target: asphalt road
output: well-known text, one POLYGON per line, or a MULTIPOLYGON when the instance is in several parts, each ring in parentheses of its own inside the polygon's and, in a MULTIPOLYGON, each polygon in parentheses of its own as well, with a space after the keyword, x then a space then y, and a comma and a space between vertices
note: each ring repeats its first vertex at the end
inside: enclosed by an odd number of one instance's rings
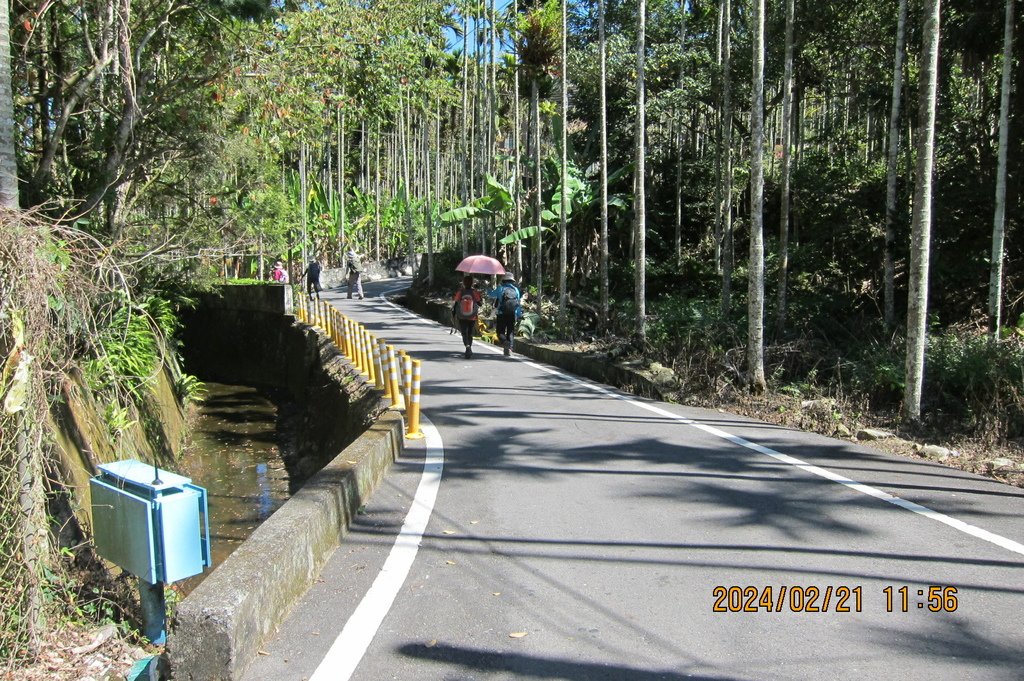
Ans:
MULTIPOLYGON (((423 411, 428 439, 411 442, 318 580, 250 668, 246 679, 464 680, 533 679, 605 680, 1024 679, 1024 491, 945 467, 730 415, 635 398, 476 343, 474 359, 464 360, 458 335, 372 297, 359 301, 332 290, 325 295, 338 309, 423 362, 423 411)), ((373 296, 404 283, 394 280, 367 285, 373 296)))

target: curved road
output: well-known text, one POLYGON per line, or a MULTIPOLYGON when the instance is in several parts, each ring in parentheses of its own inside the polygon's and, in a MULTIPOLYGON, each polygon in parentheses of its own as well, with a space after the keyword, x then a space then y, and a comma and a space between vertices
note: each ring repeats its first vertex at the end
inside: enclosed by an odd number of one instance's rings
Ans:
POLYGON ((324 292, 335 307, 423 362, 423 406, 428 440, 411 441, 313 587, 249 669, 246 679, 401 680, 537 679, 608 680, 1024 679, 1024 490, 923 461, 900 458, 861 446, 715 412, 635 398, 477 343, 473 360, 464 360, 459 336, 375 297, 404 283, 393 280, 367 285, 367 300, 349 300, 337 291, 324 292))

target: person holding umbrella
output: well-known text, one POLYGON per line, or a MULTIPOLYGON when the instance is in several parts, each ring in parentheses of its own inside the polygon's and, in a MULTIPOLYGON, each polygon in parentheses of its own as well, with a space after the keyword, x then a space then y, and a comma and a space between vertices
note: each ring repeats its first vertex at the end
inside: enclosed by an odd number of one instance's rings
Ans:
POLYGON ((474 280, 473 274, 465 274, 462 285, 455 293, 452 313, 458 324, 465 347, 465 358, 469 360, 472 356, 472 344, 474 332, 477 322, 482 296, 481 292, 473 288, 474 280))

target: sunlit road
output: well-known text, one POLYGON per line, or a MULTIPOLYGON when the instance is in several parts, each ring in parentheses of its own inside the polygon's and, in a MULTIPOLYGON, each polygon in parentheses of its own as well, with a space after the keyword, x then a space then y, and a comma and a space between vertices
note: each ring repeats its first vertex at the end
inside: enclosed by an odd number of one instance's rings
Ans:
POLYGON ((570 679, 574 680, 721 679, 1024 679, 1024 491, 927 462, 894 457, 865 447, 717 413, 634 398, 517 357, 505 358, 478 343, 473 360, 464 360, 459 336, 384 303, 376 294, 402 285, 394 280, 367 285, 367 300, 348 300, 338 291, 325 292, 331 304, 423 362, 423 412, 438 434, 444 468, 418 553, 390 598, 367 595, 387 560, 423 476, 426 445, 418 440, 392 470, 316 583, 250 668, 247 679, 342 679, 345 664, 354 667, 353 679, 570 679), (357 628, 367 646, 335 642, 362 601, 357 628))

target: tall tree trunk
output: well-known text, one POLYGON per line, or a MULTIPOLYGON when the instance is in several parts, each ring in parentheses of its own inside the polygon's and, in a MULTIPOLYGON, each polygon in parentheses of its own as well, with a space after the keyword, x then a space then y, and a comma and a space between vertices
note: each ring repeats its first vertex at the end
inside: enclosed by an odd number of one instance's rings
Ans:
POLYGON ((424 222, 426 234, 426 249, 428 265, 427 280, 432 283, 433 275, 433 253, 434 249, 432 223, 431 163, 430 150, 430 128, 428 116, 429 106, 428 96, 424 94, 424 110, 422 122, 422 150, 425 198, 424 207, 424 222))
POLYGON ((764 115, 763 108, 765 15, 764 0, 753 0, 754 19, 751 109, 751 227, 748 270, 748 327, 747 358, 750 388, 756 394, 762 394, 766 388, 763 351, 764 283, 763 211, 763 181, 764 115))
POLYGON ((534 258, 537 301, 538 311, 541 303, 543 287, 543 220, 542 215, 543 209, 542 186, 541 149, 541 129, 539 109, 539 83, 535 76, 531 82, 531 104, 534 132, 533 143, 535 178, 535 218, 537 229, 534 258))
MULTIPOLYGON (((722 107, 712 112, 714 118, 716 151, 715 168, 715 202, 716 210, 713 231, 714 259, 715 273, 721 276, 723 260, 722 254, 723 238, 724 170, 723 166, 724 158, 724 118, 722 114, 722 107)), ((725 0, 719 0, 719 10, 716 25, 716 52, 714 78, 716 99, 721 99, 724 78, 723 59, 723 29, 725 0)))
POLYGON ((408 248, 407 262, 415 277, 416 271, 415 246, 410 190, 410 141, 412 137, 412 119, 411 100, 407 93, 404 104, 401 96, 399 101, 400 117, 399 124, 401 132, 401 147, 402 181, 401 179, 408 248))
POLYGON ((599 78, 600 100, 600 202, 601 213, 600 220, 600 325, 602 332, 608 329, 609 314, 609 264, 608 241, 608 161, 607 134, 607 94, 606 90, 607 72, 607 51, 605 27, 605 0, 599 0, 599 36, 600 74, 599 78))
POLYGON ((342 102, 339 106, 338 160, 337 166, 338 180, 338 198, 339 206, 338 221, 339 257, 344 257, 344 251, 347 242, 346 235, 346 204, 345 195, 346 191, 345 180, 346 165, 345 160, 346 138, 345 134, 346 112, 341 108, 345 106, 345 89, 343 84, 342 93, 342 102))
MULTIPOLYGON (((680 109, 673 118, 678 128, 675 138, 676 144, 675 211, 674 250, 677 265, 682 264, 682 205, 683 161, 684 137, 682 133, 682 113, 680 109)), ((684 86, 685 69, 684 62, 686 43, 687 17, 685 0, 681 0, 679 4, 680 18, 680 51, 681 55, 677 86, 681 93, 684 86)))
POLYGON ((1006 0, 1000 107, 998 161, 996 181, 995 212, 993 228, 991 264, 988 309, 990 330, 994 337, 998 337, 1001 317, 1002 277, 1004 253, 1004 237, 1006 198, 1007 159, 1009 132, 1009 112, 1013 50, 1014 27, 1013 8, 1014 0, 1006 0))
POLYGON ((302 262, 304 268, 308 262, 308 249, 307 245, 308 237, 308 216, 307 201, 308 195, 307 160, 306 143, 304 139, 300 143, 299 175, 300 181, 300 201, 302 242, 301 246, 302 262))
POLYGON ((924 360, 927 332, 928 286, 931 224, 932 179, 936 113, 940 26, 940 0, 926 0, 924 10, 923 37, 918 121, 919 125, 910 261, 907 328, 907 343, 905 392, 902 415, 905 422, 916 422, 920 416, 924 370, 924 360))
MULTIPOLYGON (((519 56, 517 50, 513 49, 512 53, 513 57, 512 71, 513 85, 512 101, 513 105, 514 145, 514 160, 511 191, 514 209, 514 232, 518 235, 522 227, 522 208, 520 203, 521 195, 521 137, 520 90, 519 56)), ((515 262, 515 269, 521 283, 524 272, 522 239, 517 237, 515 244, 516 251, 515 262)), ((518 0, 513 0, 512 13, 512 18, 518 18, 518 0)), ((515 45, 514 33, 511 42, 515 45)))
MULTIPOLYGON (((469 41, 468 0, 463 15, 463 54, 462 77, 462 118, 461 141, 462 152, 461 197, 462 205, 468 205, 470 198, 469 176, 471 171, 470 160, 470 148, 471 144, 469 136, 470 123, 469 118, 469 68, 468 63, 469 41)), ((468 242, 469 220, 463 220, 461 226, 462 254, 464 258, 469 252, 468 242)))
POLYGON ((9 13, 9 3, 4 1, 0 5, 0 206, 16 209, 19 203, 19 195, 15 146, 15 126, 13 116, 13 94, 11 76, 9 13))
POLYGON ((723 223, 722 228, 722 271, 721 302, 723 315, 728 315, 731 307, 731 281, 734 263, 732 217, 732 138, 733 118, 731 91, 731 0, 722 0, 723 26, 723 152, 722 199, 724 206, 722 216, 723 223))
POLYGON ((889 127, 885 222, 883 253, 884 324, 889 330, 895 325, 895 267, 894 263, 895 233, 896 193, 898 157, 900 141, 900 125, 903 77, 903 65, 905 49, 905 29, 907 14, 907 0, 900 0, 898 14, 889 127))
POLYGON ((642 345, 646 342, 646 292, 645 288, 646 272, 646 223, 645 168, 646 155, 645 140, 646 135, 645 108, 646 0, 639 0, 638 9, 638 26, 636 54, 637 75, 636 94, 635 161, 635 196, 634 200, 635 222, 634 238, 635 244, 635 297, 637 336, 642 345))
POLYGON ((778 337, 784 333, 787 313, 788 253, 790 210, 791 151, 793 98, 793 35, 795 7, 795 0, 786 0, 785 48, 782 117, 782 129, 781 133, 782 149, 780 188, 779 261, 779 265, 775 325, 775 332, 778 337))
POLYGON ((564 323, 566 314, 567 292, 567 206, 569 198, 568 177, 567 133, 568 129, 568 107, 567 38, 567 0, 562 0, 561 9, 562 32, 561 39, 561 56, 560 60, 561 68, 560 88, 561 100, 560 108, 561 122, 561 151, 560 164, 561 180, 559 263, 559 319, 564 323))
POLYGON ((378 119, 375 123, 376 132, 375 137, 374 184, 374 238, 375 260, 381 261, 381 215, 380 206, 381 184, 380 162, 381 142, 380 122, 378 119))

